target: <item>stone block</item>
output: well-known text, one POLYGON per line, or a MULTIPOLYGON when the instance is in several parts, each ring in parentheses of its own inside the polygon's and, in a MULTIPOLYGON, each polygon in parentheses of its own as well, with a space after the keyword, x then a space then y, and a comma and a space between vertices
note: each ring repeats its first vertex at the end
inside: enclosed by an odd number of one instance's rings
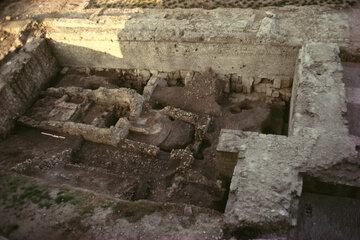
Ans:
POLYGON ((190 72, 187 72, 184 78, 184 84, 187 85, 192 81, 194 76, 194 72, 192 71, 188 71, 190 72))
POLYGON ((271 88, 267 88, 266 91, 266 96, 267 96, 271 97, 272 95, 273 90, 271 88))
POLYGON ((260 77, 255 77, 254 80, 254 85, 260 84, 262 80, 262 78, 260 77))
POLYGON ((275 90, 274 92, 273 90, 272 97, 277 98, 281 95, 280 94, 279 91, 275 90))
POLYGON ((143 81, 144 82, 148 81, 150 79, 151 75, 150 71, 148 70, 140 70, 138 74, 140 75, 143 81))
POLYGON ((261 93, 266 93, 266 85, 265 83, 261 83, 259 84, 254 86, 254 92, 261 93))
POLYGON ((229 79, 230 83, 230 91, 233 92, 239 93, 243 92, 242 78, 241 76, 231 75, 229 79))
POLYGON ((244 75, 243 80, 242 82, 244 87, 243 89, 244 93, 251 93, 253 89, 254 77, 250 76, 245 76, 244 75))
POLYGON ((281 81, 282 83, 281 79, 276 78, 275 80, 274 78, 273 86, 274 88, 279 89, 281 88, 281 81))

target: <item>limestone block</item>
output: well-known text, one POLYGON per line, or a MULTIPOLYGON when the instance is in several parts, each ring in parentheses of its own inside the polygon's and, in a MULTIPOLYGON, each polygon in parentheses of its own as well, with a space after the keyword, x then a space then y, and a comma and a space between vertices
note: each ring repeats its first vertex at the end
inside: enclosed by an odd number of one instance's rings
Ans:
POLYGON ((243 88, 244 92, 245 93, 251 93, 253 89, 254 77, 248 76, 244 76, 243 79, 242 84, 243 82, 244 90, 243 88))
POLYGON ((224 91, 223 89, 224 93, 230 93, 231 92, 230 81, 224 81, 224 91))
POLYGON ((266 17, 261 20, 260 28, 259 29, 256 36, 257 36, 257 38, 264 42, 268 42, 281 40, 283 37, 280 31, 277 18, 276 16, 272 16, 270 17, 266 17))
POLYGON ((194 76, 194 72, 192 71, 188 71, 190 72, 187 72, 184 78, 184 84, 187 85, 192 81, 194 76))
POLYGON ((274 78, 273 86, 274 88, 279 89, 281 88, 281 84, 282 80, 277 78, 275 80, 274 78))
POLYGON ((163 87, 167 86, 167 83, 165 79, 167 76, 167 74, 162 74, 162 73, 157 76, 152 76, 145 87, 143 91, 143 97, 147 100, 149 100, 151 97, 156 87, 159 86, 163 87))
POLYGON ((140 69, 139 74, 144 82, 148 81, 150 79, 151 75, 150 71, 148 70, 141 70, 140 69))
POLYGON ((260 84, 262 80, 262 78, 260 77, 255 77, 254 84, 255 85, 260 84))
POLYGON ((151 74, 156 76, 157 74, 158 76, 159 71, 157 70, 151 69, 150 72, 151 74))
POLYGON ((280 94, 279 91, 275 90, 274 92, 273 90, 272 97, 277 98, 281 95, 280 94))
POLYGON ((190 74, 194 74, 193 71, 184 70, 180 70, 180 74, 181 78, 183 78, 184 79, 190 72, 190 74))
POLYGON ((272 91, 274 91, 270 88, 267 88, 266 91, 266 96, 267 96, 271 97, 272 95, 272 91))
POLYGON ((230 91, 232 92, 241 93, 243 90, 242 77, 240 76, 232 75, 229 80, 230 84, 230 91))
POLYGON ((254 92, 261 93, 266 93, 266 85, 265 83, 261 83, 259 84, 254 86, 254 92))

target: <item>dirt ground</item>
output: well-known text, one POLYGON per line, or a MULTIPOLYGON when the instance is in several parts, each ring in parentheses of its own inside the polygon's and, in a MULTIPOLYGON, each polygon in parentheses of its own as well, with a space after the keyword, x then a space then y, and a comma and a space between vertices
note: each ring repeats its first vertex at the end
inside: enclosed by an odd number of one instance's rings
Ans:
MULTIPOLYGON (((143 199, 160 202, 186 203, 223 211, 226 203, 226 192, 229 186, 229 180, 217 175, 215 163, 217 139, 222 128, 232 128, 262 132, 267 130, 281 135, 284 121, 285 105, 275 105, 281 109, 275 113, 273 107, 267 104, 258 102, 245 102, 241 106, 232 104, 223 97, 216 97, 218 90, 215 74, 209 73, 196 75, 193 83, 183 87, 157 88, 151 103, 156 107, 160 105, 177 107, 198 114, 210 115, 213 119, 210 128, 198 152, 185 154, 179 161, 171 157, 172 149, 183 149, 183 155, 194 140, 194 128, 191 124, 175 119, 165 121, 166 125, 167 137, 163 142, 157 139, 162 138, 159 134, 149 137, 131 132, 129 139, 140 141, 150 144, 160 144, 161 151, 159 157, 154 157, 134 151, 121 150, 114 147, 85 141, 78 137, 73 137, 58 133, 44 132, 61 136, 54 138, 39 130, 19 126, 15 133, 6 140, 0 143, 0 160, 4 169, 12 169, 20 173, 45 180, 55 184, 62 184, 91 190, 99 193, 111 195, 121 199, 133 201, 143 199), (179 167, 189 159, 191 166, 184 172, 179 175, 179 167), (204 87, 210 84, 210 88, 204 87), (196 101, 197 105, 191 104, 196 101)), ((91 89, 102 87, 110 88, 133 87, 141 93, 144 85, 132 77, 116 72, 88 70, 83 71, 71 69, 66 71, 53 81, 52 85, 56 87, 65 87, 74 86, 91 89)), ((46 97, 36 102, 26 115, 44 121, 54 107, 55 99, 51 100, 46 97)), ((90 125, 93 119, 107 110, 101 107, 92 107, 81 121, 90 125)), ((52 119, 57 120, 55 115, 52 119)))
POLYGON ((0 30, 0 63, 5 60, 13 53, 15 53, 19 46, 20 47, 22 45, 20 40, 19 37, 19 36, 3 31, 0 30))

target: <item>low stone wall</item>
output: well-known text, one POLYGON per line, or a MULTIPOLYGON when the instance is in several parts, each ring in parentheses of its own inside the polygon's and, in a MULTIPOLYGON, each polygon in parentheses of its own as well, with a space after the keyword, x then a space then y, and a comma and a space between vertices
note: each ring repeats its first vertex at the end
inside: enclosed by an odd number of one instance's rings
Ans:
POLYGON ((125 88, 113 89, 109 89, 101 87, 95 90, 84 89, 77 87, 69 87, 65 88, 48 88, 45 92, 49 95, 59 97, 66 95, 73 97, 78 97, 82 99, 87 99, 95 102, 101 104, 111 106, 122 106, 129 107, 130 111, 129 116, 130 120, 135 119, 139 117, 142 111, 142 106, 144 100, 142 96, 132 89, 125 88))
POLYGON ((21 51, 10 59, 0 69, 0 96, 1 100, 0 105, 0 139, 6 136, 15 124, 15 119, 24 113, 27 109, 37 97, 40 91, 57 72, 57 63, 44 39, 38 39, 26 44, 21 51))

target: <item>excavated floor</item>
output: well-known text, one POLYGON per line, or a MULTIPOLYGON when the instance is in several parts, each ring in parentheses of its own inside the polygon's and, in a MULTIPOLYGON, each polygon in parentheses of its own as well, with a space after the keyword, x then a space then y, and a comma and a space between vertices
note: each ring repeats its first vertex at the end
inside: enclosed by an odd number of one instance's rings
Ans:
MULTIPOLYGON (((157 86, 148 102, 144 102, 145 112, 154 111, 159 112, 167 106, 175 107, 194 114, 207 116, 213 120, 196 148, 192 145, 196 142, 195 126, 187 122, 171 117, 166 118, 169 131, 164 142, 162 134, 147 135, 137 132, 129 132, 128 139, 159 147, 160 153, 155 157, 133 149, 129 149, 91 142, 78 137, 59 132, 27 127, 20 123, 13 134, 6 140, 0 143, 0 161, 3 169, 8 169, 29 176, 39 178, 54 184, 65 184, 132 201, 143 199, 160 202, 183 203, 196 205, 221 211, 225 208, 230 179, 217 174, 215 160, 216 146, 221 128, 228 128, 279 134, 286 133, 287 110, 285 102, 278 100, 266 103, 260 99, 235 101, 230 97, 231 93, 216 96, 216 88, 204 88, 216 82, 216 75, 210 71, 206 73, 195 73, 193 83, 185 85, 181 79, 165 78, 165 84, 157 86), (177 152, 181 157, 173 157, 177 152)), ((114 89, 122 87, 135 89, 139 94, 143 93, 146 82, 131 75, 129 71, 111 70, 70 69, 60 74, 50 87, 59 88, 75 87, 94 90, 100 87, 114 89)), ((40 121, 69 119, 76 105, 82 102, 78 99, 70 99, 58 111, 57 98, 42 95, 24 115, 40 121)), ((91 125, 98 124, 95 119, 110 111, 107 106, 95 104, 89 108, 82 118, 76 121, 91 125)), ((101 126, 107 128, 114 125, 120 117, 128 116, 128 109, 122 109, 122 114, 114 116, 101 126)), ((152 120, 147 119, 150 125, 152 120)))

